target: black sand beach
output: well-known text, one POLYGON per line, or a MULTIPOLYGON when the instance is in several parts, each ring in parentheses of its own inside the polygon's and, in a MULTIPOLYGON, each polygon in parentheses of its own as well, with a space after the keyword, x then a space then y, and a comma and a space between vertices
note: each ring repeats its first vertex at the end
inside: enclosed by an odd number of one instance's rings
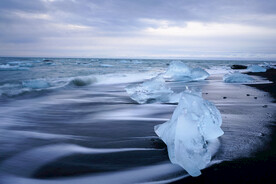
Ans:
MULTIPOLYGON (((273 183, 276 179, 275 170, 276 172, 276 141, 275 122, 276 124, 275 115, 275 109, 272 115, 274 120, 269 127, 272 132, 270 136, 271 139, 268 144, 263 145, 263 149, 256 152, 248 158, 243 158, 237 159, 233 161, 226 161, 216 165, 207 168, 202 171, 202 175, 196 178, 189 177, 179 181, 173 183, 184 183, 273 183)), ((274 99, 275 104, 276 92, 276 87, 275 83, 276 79, 276 69, 270 69, 263 73, 247 73, 250 75, 254 75, 263 77, 273 82, 268 84, 251 84, 247 86, 249 86, 268 92, 274 99)), ((262 108, 268 108, 265 104, 262 108)))
MULTIPOLYGON (((266 73, 254 73, 258 83, 250 86, 223 82, 224 73, 220 70, 214 70, 207 80, 192 82, 165 82, 176 93, 182 92, 187 87, 201 90, 203 98, 214 103, 220 111, 223 120, 222 127, 224 134, 211 149, 214 154, 210 167, 202 171, 202 175, 197 178, 188 177, 179 181, 188 174, 180 167, 170 163, 166 146, 154 131, 154 126, 169 121, 177 105, 176 103, 163 103, 139 104, 130 98, 125 89, 126 85, 138 83, 137 82, 115 83, 88 85, 82 87, 70 85, 53 90, 48 93, 41 91, 33 91, 4 100, 0 108, 0 120, 2 127, 0 154, 0 183, 7 184, 13 183, 34 184, 72 184, 79 183, 83 184, 98 183, 145 183, 149 182, 168 183, 179 180, 177 183, 268 183, 268 179, 274 179, 273 172, 275 168, 275 135, 270 131, 274 129, 274 110, 275 105, 273 97, 275 91, 270 91, 275 83, 257 84, 263 81, 258 75, 264 75, 271 81, 275 81, 274 74, 276 70, 270 70, 266 73), (256 87, 261 87, 267 90, 260 90, 256 87)), ((127 77, 119 75, 118 82, 127 77)))

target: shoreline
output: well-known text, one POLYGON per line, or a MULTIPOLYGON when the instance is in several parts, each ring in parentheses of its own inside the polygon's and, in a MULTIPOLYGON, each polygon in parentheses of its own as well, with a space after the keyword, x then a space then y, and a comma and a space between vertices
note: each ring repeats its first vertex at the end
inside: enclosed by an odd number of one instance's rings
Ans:
MULTIPOLYGON (((269 127, 271 130, 271 139, 267 145, 263 146, 263 149, 256 152, 251 157, 247 158, 242 158, 236 159, 232 161, 224 161, 220 164, 216 164, 206 169, 202 170, 202 175, 196 178, 190 177, 185 178, 181 180, 174 182, 174 184, 185 183, 235 183, 233 182, 242 183, 269 183, 276 179, 275 173, 276 167, 276 121, 275 116, 273 121, 269 127)), ((266 72, 258 73, 254 73, 250 72, 249 75, 254 75, 263 77, 273 82, 268 84, 248 84, 248 86, 267 92, 274 98, 273 104, 276 100, 276 84, 275 86, 276 78, 276 69, 270 69, 266 72)))

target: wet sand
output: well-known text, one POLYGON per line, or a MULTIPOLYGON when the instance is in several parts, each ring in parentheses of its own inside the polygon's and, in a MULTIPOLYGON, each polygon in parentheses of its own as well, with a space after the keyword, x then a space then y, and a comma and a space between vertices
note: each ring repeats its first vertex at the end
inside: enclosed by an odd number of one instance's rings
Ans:
MULTIPOLYGON (((270 69, 265 72, 255 73, 250 72, 247 74, 251 75, 255 75, 258 76, 263 77, 273 82, 274 83, 268 84, 257 84, 247 85, 249 86, 257 88, 257 89, 265 91, 270 93, 270 95, 276 99, 276 85, 275 81, 276 77, 276 69, 270 69)), ((274 102, 276 102, 275 99, 274 102)))
MULTIPOLYGON (((268 127, 271 131, 270 137, 270 141, 266 144, 258 151, 249 157, 236 159, 232 161, 225 161, 219 164, 207 168, 202 171, 202 175, 196 178, 189 177, 173 183, 176 183, 227 183, 272 183, 272 181, 276 181, 276 177, 275 173, 276 169, 276 135, 275 122, 276 124, 275 115, 275 108, 274 108, 271 115, 274 120, 268 127)), ((264 73, 247 73, 250 75, 260 76, 265 78, 273 82, 269 84, 252 84, 247 85, 267 92, 274 98, 274 102, 275 104, 276 92, 276 87, 275 83, 276 79, 276 69, 271 69, 264 73)), ((263 105, 264 110, 268 106, 263 105)))

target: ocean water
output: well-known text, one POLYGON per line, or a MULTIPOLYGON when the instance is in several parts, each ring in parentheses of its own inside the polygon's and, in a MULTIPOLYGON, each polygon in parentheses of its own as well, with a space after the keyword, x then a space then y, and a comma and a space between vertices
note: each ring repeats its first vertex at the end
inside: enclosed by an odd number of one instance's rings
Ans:
MULTIPOLYGON (((154 133, 153 126, 169 120, 177 104, 138 104, 129 97, 125 90, 127 85, 144 81, 166 71, 171 60, 113 59, 52 58, 48 59, 42 58, 0 58, 0 183, 36 183, 167 183, 187 176, 187 173, 178 166, 170 164, 167 154, 166 146, 154 133)), ((234 84, 225 84, 222 80, 223 75, 233 70, 229 67, 233 64, 264 64, 264 61, 235 61, 181 60, 189 66, 205 68, 211 75, 207 80, 195 82, 170 82, 166 84, 176 92, 181 92, 186 86, 200 88, 203 93, 203 97, 213 102, 222 113, 224 136, 212 145, 213 157, 212 164, 226 160, 231 160, 242 156, 249 155, 261 146, 266 140, 263 135, 269 135, 269 129, 265 126, 270 120, 268 115, 273 113, 273 107, 261 108, 261 104, 269 104, 271 100, 268 94, 247 86, 234 84), (248 121, 259 121, 263 122, 248 126, 248 121), (249 108, 257 113, 253 117, 249 108), (227 95, 227 99, 222 98, 227 95), (258 96, 257 100, 253 97, 258 96)), ((261 78, 255 77, 258 82, 268 82, 261 78)))

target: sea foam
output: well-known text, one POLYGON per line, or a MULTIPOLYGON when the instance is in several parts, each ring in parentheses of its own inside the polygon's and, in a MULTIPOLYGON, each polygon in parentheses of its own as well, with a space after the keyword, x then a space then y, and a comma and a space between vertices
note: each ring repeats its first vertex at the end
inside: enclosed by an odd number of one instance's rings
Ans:
POLYGON ((3 64, 5 65, 0 65, 0 71, 20 71, 29 70, 29 68, 25 67, 15 66, 17 65, 13 66, 9 64, 3 64))

